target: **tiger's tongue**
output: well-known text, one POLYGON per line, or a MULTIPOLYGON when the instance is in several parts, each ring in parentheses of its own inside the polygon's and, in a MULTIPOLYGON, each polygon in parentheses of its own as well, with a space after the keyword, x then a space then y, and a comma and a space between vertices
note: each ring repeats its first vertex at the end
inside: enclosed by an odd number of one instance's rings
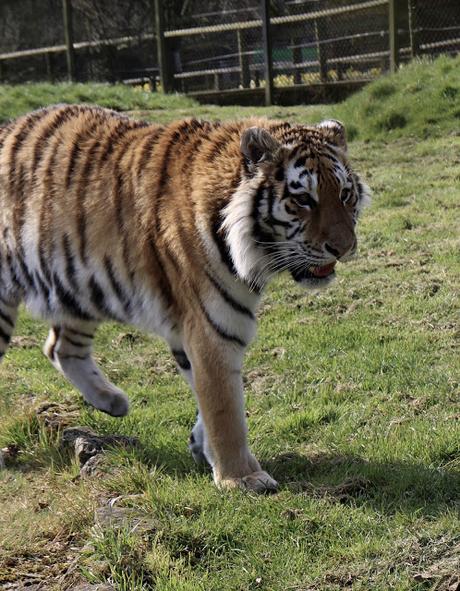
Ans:
POLYGON ((310 268, 310 273, 316 277, 325 277, 329 275, 333 272, 335 266, 335 262, 334 262, 327 265, 319 267, 314 267, 310 268))

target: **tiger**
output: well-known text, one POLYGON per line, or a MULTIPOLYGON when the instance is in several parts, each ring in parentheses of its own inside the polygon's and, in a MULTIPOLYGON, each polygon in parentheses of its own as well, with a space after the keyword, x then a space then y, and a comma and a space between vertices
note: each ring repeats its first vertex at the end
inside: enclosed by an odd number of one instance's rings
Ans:
POLYGON ((0 128, 0 359, 4 357, 12 336, 20 303, 51 326, 43 350, 54 367, 78 390, 89 405, 118 418, 129 413, 127 395, 107 379, 92 357, 92 344, 98 326, 105 320, 131 325, 165 340, 177 365, 197 399, 197 416, 188 445, 195 461, 209 464, 215 484, 222 489, 240 488, 261 493, 277 491, 278 483, 265 471, 250 450, 244 402, 242 372, 244 353, 256 334, 256 314, 263 292, 272 277, 286 270, 302 288, 322 289, 336 277, 336 263, 350 260, 358 247, 355 228, 360 211, 369 200, 370 190, 350 166, 344 125, 333 118, 311 126, 261 118, 224 122, 189 118, 164 125, 134 119, 117 112, 92 105, 54 105, 26 114, 0 128))

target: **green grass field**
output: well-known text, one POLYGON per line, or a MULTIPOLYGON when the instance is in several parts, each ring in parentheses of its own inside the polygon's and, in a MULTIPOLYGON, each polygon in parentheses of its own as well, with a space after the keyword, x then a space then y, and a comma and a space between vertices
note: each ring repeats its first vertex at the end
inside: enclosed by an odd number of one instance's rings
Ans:
POLYGON ((110 582, 117 591, 246 591, 423 590, 452 591, 460 586, 460 418, 458 334, 459 321, 460 59, 442 58, 433 64, 417 63, 373 84, 341 105, 262 109, 202 107, 183 97, 162 97, 114 87, 0 87, 0 116, 3 120, 31 107, 56 101, 90 100, 162 121, 190 115, 226 118, 255 113, 311 123, 324 116, 342 118, 351 130, 350 150, 354 165, 372 188, 375 200, 360 222, 360 257, 340 268, 337 284, 318 294, 305 293, 286 276, 275 281, 265 295, 260 312, 259 333, 246 358, 245 378, 250 438, 255 453, 281 485, 279 494, 268 497, 216 490, 207 471, 195 466, 185 446, 195 417, 194 401, 162 342, 125 327, 106 324, 97 335, 96 357, 110 378, 131 395, 132 413, 121 421, 84 407, 78 394, 53 370, 40 351, 48 327, 22 312, 14 341, 0 370, 0 445, 15 452, 0 474, 0 589, 22 589, 21 584, 51 591, 71 589, 77 582, 110 582), (108 451, 97 476, 81 478, 75 458, 60 445, 61 427, 86 424, 99 434, 135 435, 141 442, 137 449, 108 451), (45 401, 56 402, 57 429, 47 414, 35 410, 45 401), (109 502, 114 506, 111 518, 106 515, 109 502))

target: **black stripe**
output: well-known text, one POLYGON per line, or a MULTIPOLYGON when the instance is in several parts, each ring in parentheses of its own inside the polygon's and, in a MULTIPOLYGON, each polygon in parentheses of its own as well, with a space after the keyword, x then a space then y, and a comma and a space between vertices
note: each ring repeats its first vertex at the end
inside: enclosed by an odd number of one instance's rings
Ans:
POLYGON ((80 143, 86 132, 79 132, 77 136, 73 141, 71 152, 69 157, 67 169, 65 177, 65 188, 69 190, 70 184, 71 185, 77 159, 81 151, 80 143))
POLYGON ((20 163, 17 170, 15 188, 16 193, 15 196, 16 198, 13 209, 13 232, 16 239, 16 252, 18 253, 15 258, 18 258, 24 276, 28 284, 29 284, 35 292, 36 290, 35 286, 26 266, 22 257, 23 256, 22 239, 22 229, 25 222, 25 216, 26 198, 25 191, 26 177, 25 179, 26 171, 24 164, 20 163))
POLYGON ((80 174, 76 192, 76 203, 77 213, 76 218, 77 224, 77 231, 80 243, 79 248, 80 257, 85 265, 87 263, 86 246, 86 221, 85 204, 86 192, 89 176, 91 174, 95 161, 95 156, 100 144, 100 140, 95 140, 91 147, 86 153, 86 157, 80 174))
POLYGON ((99 165, 104 164, 113 151, 116 141, 122 136, 130 129, 130 125, 129 120, 125 119, 120 119, 110 133, 106 136, 105 140, 105 144, 101 154, 99 156, 99 165))
POLYGON ((291 181, 289 184, 292 189, 296 189, 303 188, 303 184, 298 181, 291 181))
POLYGON ((146 137, 149 139, 144 139, 145 144, 143 146, 137 168, 137 177, 139 178, 143 171, 145 166, 149 160, 153 146, 159 141, 164 129, 163 127, 153 130, 151 135, 146 137))
POLYGON ((187 356, 183 350, 172 350, 172 353, 179 367, 185 371, 187 371, 191 369, 191 365, 189 360, 187 356))
POLYGON ((49 287, 46 284, 43 280, 38 272, 35 272, 35 278, 38 284, 38 285, 44 296, 45 301, 46 299, 48 309, 49 309, 50 291, 49 287))
POLYGON ((154 218, 157 235, 161 229, 160 209, 162 198, 162 192, 166 184, 169 177, 168 169, 168 165, 171 154, 171 149, 181 137, 179 130, 176 130, 170 139, 165 151, 162 156, 160 171, 160 177, 158 181, 158 186, 155 197, 154 208, 154 218))
POLYGON ((41 198, 39 224, 39 235, 38 239, 39 249, 39 257, 41 274, 44 276, 49 285, 53 284, 47 261, 53 261, 53 255, 52 250, 54 247, 53 240, 53 236, 50 230, 52 226, 53 216, 54 199, 56 191, 56 185, 54 184, 54 172, 56 164, 57 153, 61 145, 59 136, 54 138, 50 148, 50 152, 46 170, 44 174, 43 189, 41 198))
POLYGON ((14 323, 11 317, 9 316, 4 312, 0 309, 0 319, 2 320, 12 328, 14 328, 14 323))
POLYGON ((227 145, 229 140, 227 135, 221 139, 214 143, 213 148, 209 155, 207 159, 210 163, 211 162, 215 161, 219 156, 221 153, 222 148, 223 148, 227 145))
POLYGON ((211 326, 219 336, 225 340, 233 342, 245 348, 248 345, 244 341, 237 336, 228 333, 217 324, 214 321, 210 316, 203 304, 199 299, 199 304, 202 311, 206 319, 211 326))
POLYGON ((122 304, 126 311, 128 311, 130 307, 130 302, 118 280, 116 278, 113 269, 112 263, 110 258, 106 255, 104 258, 104 263, 107 274, 112 288, 117 297, 122 304))
POLYGON ((72 359, 86 360, 86 359, 90 358, 90 354, 81 356, 79 355, 72 355, 68 354, 70 355, 59 355, 59 360, 72 359))
POLYGON ((36 293, 38 291, 35 283, 33 275, 30 273, 28 268, 24 260, 23 255, 22 249, 18 249, 16 254, 16 258, 19 263, 22 275, 25 280, 30 288, 36 293))
POLYGON ((39 257, 40 267, 41 271, 44 276, 46 281, 50 286, 52 282, 50 270, 49 271, 48 265, 45 259, 45 254, 43 246, 43 244, 40 244, 39 249, 39 257))
POLYGON ((190 122, 184 120, 173 133, 169 140, 168 144, 162 156, 160 167, 160 177, 158 182, 158 186, 155 197, 154 208, 154 216, 156 232, 158 235, 161 230, 161 216, 159 215, 161 207, 162 197, 163 190, 169 179, 168 167, 171 156, 171 152, 174 147, 180 140, 183 132, 188 130, 190 126, 190 122))
POLYGON ((7 345, 9 344, 11 339, 11 335, 5 332, 0 328, 0 337, 5 343, 7 345))
POLYGON ((298 158, 294 164, 294 168, 299 168, 305 165, 306 160, 305 155, 303 155, 298 158))
POLYGON ((86 347, 90 346, 90 343, 82 343, 74 340, 69 337, 65 334, 64 333, 63 337, 67 342, 74 346, 79 347, 86 347))
POLYGON ((53 273, 53 281, 56 291, 57 296, 62 305, 71 313, 75 316, 81 319, 86 320, 94 320, 94 318, 85 310, 82 307, 77 301, 72 294, 65 289, 56 273, 53 273))
POLYGON ((25 286, 22 284, 14 266, 11 254, 9 251, 7 254, 7 262, 11 279, 17 288, 23 289, 25 286))
POLYGON ((274 216, 271 216, 267 218, 264 218, 264 221, 268 222, 270 225, 275 226, 281 226, 290 229, 292 225, 291 222, 287 222, 282 220, 280 220, 274 216))
POLYGON ((167 307, 171 305, 174 300, 171 285, 165 270, 163 263, 161 259, 157 248, 156 247, 154 239, 150 236, 148 240, 148 245, 151 253, 160 271, 160 276, 156 275, 155 274, 155 278, 159 280, 160 284, 160 291, 163 295, 163 299, 167 307))
POLYGON ((274 215, 273 211, 275 200, 275 194, 272 186, 268 191, 268 217, 263 219, 271 225, 276 226, 281 226, 289 228, 291 227, 291 223, 280 220, 274 215))
POLYGON ((302 229, 302 225, 298 224, 300 225, 289 235, 286 235, 286 239, 289 240, 290 240, 296 236, 302 229))
POLYGON ((87 338, 92 339, 94 338, 94 334, 90 334, 80 331, 78 331, 70 327, 66 326, 66 331, 70 332, 75 335, 80 336, 87 338))
POLYGON ((231 256, 229 247, 224 237, 221 229, 222 221, 221 214, 218 210, 213 217, 212 222, 211 231, 212 237, 217 246, 222 261, 226 266, 232 275, 237 276, 237 271, 235 267, 231 256))
POLYGON ((206 275, 210 281, 226 302, 235 310, 247 316, 253 320, 255 320, 254 315, 250 309, 241 304, 232 297, 220 284, 207 270, 206 275))
POLYGON ((62 240, 65 259, 66 265, 65 271, 67 280, 69 284, 74 290, 74 291, 78 291, 79 287, 75 278, 76 273, 75 268, 74 257, 71 251, 70 241, 67 233, 64 233, 62 240))
POLYGON ((10 150, 10 178, 9 176, 10 189, 13 191, 15 183, 16 161, 16 157, 22 145, 27 137, 33 129, 37 121, 47 114, 47 110, 36 112, 28 116, 23 123, 19 132, 14 137, 13 144, 10 150))
POLYGON ((284 169, 283 165, 280 165, 277 170, 275 174, 275 179, 280 182, 284 180, 285 176, 284 169))
POLYGON ((265 187, 262 185, 260 185, 254 197, 253 207, 252 211, 253 225, 253 233, 255 239, 261 242, 266 242, 272 240, 272 236, 261 227, 260 222, 261 218, 260 207, 262 201, 265 196, 265 187))
POLYGON ((93 275, 90 279, 88 286, 90 290, 90 300, 101 312, 106 313, 110 313, 106 304, 105 297, 104 293, 103 293, 102 289, 93 275))
POLYGON ((32 163, 32 171, 34 175, 42 157, 48 141, 52 135, 65 121, 70 116, 80 112, 79 107, 64 107, 57 111, 57 113, 51 123, 48 122, 48 126, 46 126, 42 133, 35 141, 32 163))

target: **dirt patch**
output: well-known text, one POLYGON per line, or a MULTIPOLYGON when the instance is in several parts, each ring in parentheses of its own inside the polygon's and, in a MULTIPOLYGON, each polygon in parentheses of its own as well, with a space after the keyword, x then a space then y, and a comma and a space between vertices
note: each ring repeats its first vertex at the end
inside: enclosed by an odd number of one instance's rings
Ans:
POLYGON ((59 591, 70 588, 76 580, 72 567, 78 556, 79 551, 74 536, 61 534, 50 540, 45 540, 34 550, 33 554, 28 552, 17 553, 13 556, 0 554, 0 588, 11 591, 59 591))

